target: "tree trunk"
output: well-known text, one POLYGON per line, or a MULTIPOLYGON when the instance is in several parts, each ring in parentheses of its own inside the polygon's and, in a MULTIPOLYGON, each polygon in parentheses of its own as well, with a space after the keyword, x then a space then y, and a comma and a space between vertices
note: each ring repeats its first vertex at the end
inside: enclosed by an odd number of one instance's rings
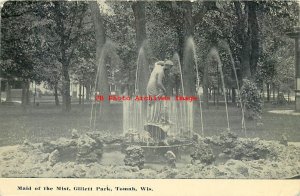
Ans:
POLYGON ((26 104, 25 103, 26 92, 25 81, 22 81, 22 86, 21 84, 22 89, 21 102, 21 104, 24 110, 26 104))
MULTIPOLYGON (((177 51, 179 56, 181 65, 183 65, 183 51, 185 42, 184 38, 183 27, 183 15, 182 2, 174 1, 170 2, 160 2, 163 3, 169 7, 171 8, 171 17, 173 22, 174 28, 176 32, 178 40, 177 47, 175 50, 177 51)), ((160 58, 162 58, 165 56, 161 55, 160 58)))
POLYGON ((213 91, 213 97, 214 107, 216 104, 216 88, 214 86, 213 91))
POLYGON ((11 92, 11 85, 9 80, 7 78, 6 85, 6 102, 8 102, 12 101, 11 92))
POLYGON ((185 42, 184 37, 182 30, 182 26, 179 24, 176 25, 176 30, 178 38, 178 42, 177 49, 180 59, 181 63, 180 61, 180 64, 183 65, 184 46, 185 42))
POLYGON ((81 90, 82 86, 79 82, 79 104, 81 104, 81 100, 82 94, 81 95, 82 88, 81 90))
MULTIPOLYGON (((71 104, 70 87, 70 80, 68 68, 68 64, 65 64, 67 63, 63 61, 64 63, 62 64, 63 82, 62 90, 63 102, 64 104, 62 108, 64 112, 70 112, 71 110, 71 104)), ((64 49, 62 53, 64 54, 64 49)))
POLYGON ((268 83, 266 84, 267 90, 267 102, 270 102, 270 84, 268 83))
MULTIPOLYGON (((96 64, 98 67, 98 71, 96 72, 100 73, 100 75, 96 77, 97 85, 96 83, 95 89, 99 91, 100 93, 106 97, 110 94, 106 67, 104 61, 103 50, 103 46, 105 43, 105 31, 103 23, 103 20, 101 16, 99 7, 96 1, 89 1, 89 7, 91 10, 93 22, 95 28, 96 48, 96 64)), ((101 101, 102 107, 101 114, 99 115, 101 120, 105 120, 105 116, 109 118, 110 116, 110 103, 108 99, 105 99, 102 103, 101 101)))
POLYGON ((136 43, 138 56, 137 69, 137 75, 136 82, 137 80, 137 85, 135 90, 137 90, 139 95, 147 95, 146 89, 147 87, 148 79, 150 76, 149 67, 148 69, 149 63, 149 57, 147 54, 146 48, 144 46, 144 42, 147 38, 146 33, 146 29, 145 8, 145 2, 139 1, 141 2, 136 2, 132 4, 132 9, 134 14, 135 20, 135 21, 136 43))
POLYGON ((146 27, 145 10, 145 2, 140 1, 138 2, 134 2, 132 5, 132 9, 134 14, 135 20, 136 42, 137 50, 138 52, 141 47, 142 47, 143 43, 146 38, 146 27))
POLYGON ((25 98, 25 104, 28 105, 30 104, 30 81, 28 80, 26 80, 25 87, 26 91, 25 98))
POLYGON ((70 85, 69 66, 71 58, 71 54, 67 58, 67 53, 70 48, 71 43, 69 41, 69 37, 66 35, 65 30, 66 29, 64 20, 64 16, 62 11, 61 2, 58 2, 54 1, 55 10, 56 18, 55 16, 55 21, 57 26, 57 30, 56 31, 60 38, 60 52, 61 56, 60 61, 62 65, 62 88, 63 106, 62 108, 63 112, 70 112, 71 110, 71 104, 70 85))
MULTIPOLYGON (((192 6, 191 2, 185 2, 180 2, 180 4, 183 9, 183 27, 184 43, 185 44, 180 47, 184 48, 183 61, 182 67, 183 75, 183 79, 184 85, 185 95, 190 96, 194 96, 196 91, 196 86, 195 79, 196 81, 195 67, 194 54, 192 53, 196 51, 187 51, 187 44, 191 44, 192 43, 188 43, 189 39, 193 34, 193 30, 194 26, 193 25, 192 10, 192 6)), ((191 49, 193 48, 188 48, 191 49)))
POLYGON ((183 21, 184 20, 183 26, 184 24, 183 32, 185 41, 191 36, 194 34, 193 28, 194 29, 193 23, 192 10, 192 3, 188 1, 185 2, 182 2, 183 6, 182 4, 184 11, 183 21))
POLYGON ((35 81, 34 88, 34 99, 33 104, 36 105, 36 83, 35 81))
POLYGON ((232 103, 236 103, 236 93, 235 88, 232 88, 232 103))
POLYGON ((193 51, 185 51, 188 39, 193 35, 194 28, 192 10, 192 3, 187 1, 172 1, 170 6, 172 7, 172 12, 170 16, 174 18, 173 23, 174 21, 175 30, 177 34, 178 42, 176 50, 177 50, 180 58, 182 68, 183 76, 183 81, 184 91, 185 95, 194 96, 196 91, 195 74, 195 62, 193 61, 194 57, 193 55, 193 51))
POLYGON ((207 61, 204 65, 203 81, 203 95, 204 101, 203 99, 204 107, 204 108, 208 109, 209 107, 209 89, 208 85, 209 81, 209 65, 207 61))
POLYGON ((55 104, 57 106, 59 106, 59 102, 58 93, 58 85, 56 82, 54 88, 55 104))
POLYGON ((275 84, 273 82, 272 87, 272 93, 273 97, 272 95, 273 98, 273 102, 275 99, 275 84))
MULTIPOLYGON (((247 15, 243 14, 241 2, 237 1, 234 1, 235 11, 235 12, 237 16, 237 22, 235 30, 237 35, 236 34, 237 41, 241 46, 241 48, 239 54, 239 60, 241 64, 242 74, 242 78, 250 78, 251 76, 250 64, 251 42, 247 29, 247 15)), ((247 12, 247 6, 244 7, 246 14, 247 12)))
POLYGON ((84 101, 85 97, 84 99, 85 95, 85 89, 83 84, 82 87, 82 104, 84 104, 84 101))
POLYGON ((90 85, 86 85, 86 100, 89 101, 90 99, 90 97, 91 95, 90 96, 91 90, 90 91, 91 87, 90 85))
MULTIPOLYGON (((250 63, 250 59, 249 54, 250 50, 248 46, 250 46, 246 44, 243 46, 241 58, 242 72, 242 78, 246 78, 250 79, 251 78, 250 63)), ((247 43, 249 43, 248 41, 247 43)))
POLYGON ((253 1, 247 1, 246 4, 248 7, 248 32, 250 36, 251 47, 250 60, 250 67, 251 75, 254 76, 256 72, 257 65, 260 54, 259 41, 259 27, 256 13, 257 7, 257 3, 253 1))
POLYGON ((261 86, 261 94, 260 92, 262 100, 264 103, 265 99, 264 86, 264 83, 262 79, 261 86))
POLYGON ((225 90, 226 94, 226 98, 227 96, 226 101, 228 104, 230 99, 231 99, 230 95, 231 97, 230 93, 230 89, 226 88, 226 92, 225 90))
POLYGON ((29 80, 24 80, 22 83, 22 94, 21 103, 24 111, 26 111, 27 107, 29 104, 30 94, 29 87, 30 83, 29 85, 29 80))

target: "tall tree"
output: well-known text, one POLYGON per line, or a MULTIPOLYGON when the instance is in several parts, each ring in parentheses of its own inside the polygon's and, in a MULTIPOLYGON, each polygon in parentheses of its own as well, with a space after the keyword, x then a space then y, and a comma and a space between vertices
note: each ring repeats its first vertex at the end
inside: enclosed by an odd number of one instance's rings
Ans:
POLYGON ((177 50, 179 54, 181 61, 183 76, 185 94, 190 95, 195 95, 196 87, 195 63, 193 51, 184 51, 188 44, 190 44, 189 38, 193 36, 195 29, 195 25, 199 24, 203 19, 206 14, 213 10, 217 9, 215 2, 200 2, 195 3, 182 1, 176 1, 172 2, 163 2, 159 4, 166 13, 169 13, 170 24, 172 24, 176 30, 177 35, 178 39, 177 50))
POLYGON ((136 87, 138 92, 134 92, 139 94, 140 95, 146 95, 147 82, 150 75, 149 70, 149 58, 147 55, 147 48, 145 44, 147 38, 146 31, 146 27, 145 6, 145 2, 134 2, 132 5, 132 9, 134 14, 135 20, 135 26, 136 40, 137 52, 138 56, 137 58, 136 79, 135 77, 136 83, 136 87))
MULTIPOLYGON (((235 9, 235 13, 237 17, 237 20, 235 28, 234 28, 236 32, 236 36, 237 42, 240 46, 241 47, 239 51, 239 60, 242 67, 242 72, 243 78, 250 77, 251 77, 250 64, 250 58, 249 54, 251 54, 250 50, 251 48, 251 42, 248 31, 247 32, 248 27, 247 16, 244 10, 243 9, 242 3, 238 1, 235 1, 234 4, 235 9)), ((246 6, 245 9, 246 11, 246 6)))
POLYGON ((1 29, 2 33, 1 46, 1 67, 4 76, 7 80, 7 94, 8 92, 7 100, 10 101, 10 91, 11 81, 15 80, 16 77, 22 81, 22 104, 25 109, 29 102, 29 82, 33 80, 39 80, 39 70, 34 67, 35 63, 32 57, 35 49, 35 45, 32 41, 32 31, 30 27, 36 21, 36 17, 32 14, 34 10, 32 4, 29 2, 7 2, 4 6, 1 13, 2 22, 1 29))
POLYGON ((147 39, 146 32, 146 24, 145 7, 145 2, 134 2, 132 5, 132 9, 134 14, 135 22, 136 40, 137 50, 139 50, 142 46, 143 42, 147 39))
POLYGON ((69 112, 71 109, 70 83, 70 78, 69 74, 70 64, 72 58, 74 54, 76 44, 81 34, 80 30, 82 27, 82 23, 84 15, 86 11, 86 7, 85 3, 77 2, 76 3, 70 2, 53 2, 54 5, 51 10, 53 11, 53 20, 56 24, 55 28, 55 32, 59 39, 59 43, 58 47, 59 51, 58 58, 62 66, 62 78, 63 76, 62 84, 63 82, 62 91, 63 101, 64 105, 63 106, 63 111, 69 112))
POLYGON ((259 31, 259 27, 257 15, 257 11, 258 5, 257 3, 253 1, 250 1, 245 4, 248 6, 248 26, 251 43, 250 63, 250 67, 251 75, 254 76, 256 72, 257 68, 258 61, 261 54, 260 43, 259 39, 260 39, 259 31))
MULTIPOLYGON (((98 68, 96 77, 97 85, 96 83, 95 89, 97 90, 103 95, 107 97, 110 93, 109 87, 108 78, 107 68, 105 62, 105 52, 103 47, 105 44, 106 40, 105 27, 104 29, 103 19, 100 12, 99 6, 96 1, 90 1, 89 3, 89 7, 91 11, 95 32, 96 46, 96 65, 98 68)), ((109 100, 106 98, 103 103, 102 114, 104 114, 108 117, 109 111, 109 100)), ((100 115, 102 116, 100 117, 105 116, 100 114, 100 115)))

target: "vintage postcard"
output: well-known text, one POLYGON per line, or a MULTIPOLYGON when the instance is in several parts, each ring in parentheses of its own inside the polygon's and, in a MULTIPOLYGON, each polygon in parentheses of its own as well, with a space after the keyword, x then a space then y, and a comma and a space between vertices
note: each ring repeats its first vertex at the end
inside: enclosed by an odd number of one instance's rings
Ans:
POLYGON ((300 195, 300 3, 296 1, 235 1, 1 1, 0 90, 0 195, 116 195, 272 195, 300 195))

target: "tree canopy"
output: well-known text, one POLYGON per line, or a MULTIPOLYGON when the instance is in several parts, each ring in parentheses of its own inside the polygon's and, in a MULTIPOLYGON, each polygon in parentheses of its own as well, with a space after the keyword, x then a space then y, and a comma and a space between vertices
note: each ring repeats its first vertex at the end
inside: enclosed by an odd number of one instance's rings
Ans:
MULTIPOLYGON (((70 90, 70 84, 71 80, 81 84, 89 90, 88 94, 91 95, 97 71, 99 57, 105 43, 109 41, 115 52, 110 54, 105 61, 105 66, 101 68, 106 70, 107 74, 103 76, 110 84, 113 80, 121 86, 127 88, 133 94, 136 77, 137 60, 141 46, 145 51, 147 60, 144 66, 147 70, 156 60, 172 59, 174 54, 178 53, 184 77, 186 92, 194 95, 196 91, 195 59, 185 56, 184 52, 188 40, 191 36, 195 44, 195 51, 201 86, 208 89, 215 88, 218 78, 213 63, 206 62, 210 48, 215 47, 219 50, 225 76, 226 89, 236 88, 235 79, 232 68, 232 62, 236 65, 240 82, 245 78, 256 80, 258 86, 273 85, 285 91, 293 88, 294 69, 293 58, 293 41, 285 34, 297 24, 299 13, 299 7, 295 1, 201 1, 191 2, 187 1, 127 2, 119 2, 107 1, 89 6, 87 2, 77 1, 64 2, 56 1, 52 2, 36 1, 9 1, 4 4, 1 13, 1 68, 3 77, 9 78, 18 77, 25 81, 46 82, 50 88, 55 89, 63 95, 64 108, 67 112, 71 109, 70 90)), ((179 79, 178 68, 172 72, 175 87, 179 79)))

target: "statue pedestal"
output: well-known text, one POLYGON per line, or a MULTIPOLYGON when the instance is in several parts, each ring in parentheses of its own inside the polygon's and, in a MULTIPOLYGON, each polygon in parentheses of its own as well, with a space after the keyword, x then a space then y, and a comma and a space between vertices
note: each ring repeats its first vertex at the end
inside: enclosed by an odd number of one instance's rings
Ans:
POLYGON ((168 131, 170 128, 170 124, 165 124, 151 123, 147 123, 144 127, 145 131, 149 132, 152 138, 156 141, 160 141, 166 139, 168 131))
POLYGON ((161 132, 162 135, 165 135, 162 132, 167 132, 168 136, 174 136, 189 132, 193 130, 193 102, 181 101, 177 101, 173 98, 168 101, 156 101, 149 105, 148 102, 131 100, 123 102, 123 130, 125 135, 129 130, 135 130, 139 132, 145 131, 149 132, 161 132))

